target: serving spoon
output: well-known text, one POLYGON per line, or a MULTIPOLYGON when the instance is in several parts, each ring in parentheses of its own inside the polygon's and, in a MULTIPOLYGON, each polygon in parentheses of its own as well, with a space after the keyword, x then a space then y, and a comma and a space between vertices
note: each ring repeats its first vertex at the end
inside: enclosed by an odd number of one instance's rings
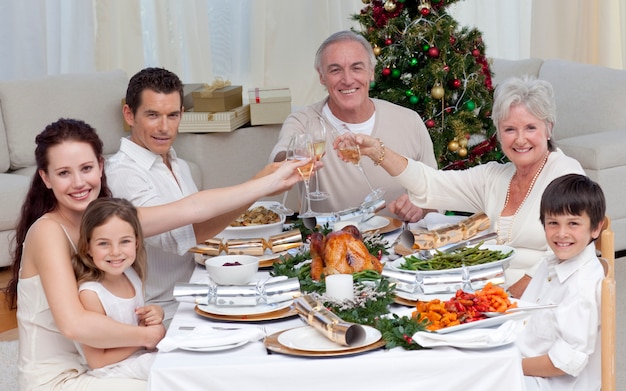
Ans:
POLYGON ((545 304, 543 305, 538 305, 519 307, 512 308, 507 310, 503 312, 482 312, 482 314, 489 318, 496 317, 518 312, 529 311, 548 309, 557 307, 557 304, 545 304))

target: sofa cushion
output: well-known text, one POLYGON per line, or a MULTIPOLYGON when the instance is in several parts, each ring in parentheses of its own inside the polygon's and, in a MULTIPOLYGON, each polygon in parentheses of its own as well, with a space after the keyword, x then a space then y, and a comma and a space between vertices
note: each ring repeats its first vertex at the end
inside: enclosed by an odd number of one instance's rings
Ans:
POLYGON ((493 85, 496 86, 504 80, 510 77, 515 76, 519 77, 526 75, 538 77, 539 71, 542 65, 543 61, 542 59, 534 58, 529 58, 531 59, 517 60, 493 59, 492 63, 490 67, 493 73, 493 85))
POLYGON ((121 111, 121 100, 125 95, 127 80, 125 72, 120 70, 108 72, 49 76, 39 79, 0 82, 0 102, 2 113, 2 118, 7 135, 8 147, 12 170, 34 165, 34 139, 47 125, 61 118, 74 118, 83 120, 95 128, 104 143, 104 153, 115 153, 119 147, 119 140, 124 135, 121 111))
POLYGON ((556 140, 567 137, 580 136, 591 133, 596 133, 620 129, 624 129, 626 122, 626 111, 624 107, 626 100, 626 72, 605 67, 562 60, 545 60, 539 74, 540 78, 549 81, 554 88, 557 107, 557 119, 554 129, 554 136, 556 140))
POLYGON ((2 119, 2 111, 0 105, 0 172, 5 172, 9 170, 10 166, 9 152, 6 137, 6 133, 2 119))
POLYGON ((598 170, 622 166, 626 166, 626 155, 623 150, 626 140, 626 126, 624 129, 564 138, 559 140, 557 144, 567 155, 578 160, 581 165, 586 169, 598 170))
POLYGON ((0 197, 0 205, 2 206, 0 209, 0 231, 14 229, 16 225, 25 197, 30 185, 31 178, 26 176, 20 175, 0 173, 0 197))

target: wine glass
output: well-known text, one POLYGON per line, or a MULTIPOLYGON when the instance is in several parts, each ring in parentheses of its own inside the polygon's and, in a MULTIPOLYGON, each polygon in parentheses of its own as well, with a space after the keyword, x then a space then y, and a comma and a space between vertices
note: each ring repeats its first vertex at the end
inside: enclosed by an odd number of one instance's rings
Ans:
POLYGON ((365 198, 365 203, 382 199, 385 193, 385 190, 381 188, 374 189, 369 180, 360 162, 361 158, 360 149, 356 141, 356 135, 348 129, 344 123, 342 130, 338 130, 335 135, 336 140, 339 136, 338 148, 337 148, 340 155, 346 160, 354 164, 358 168, 370 189, 370 193, 365 198))
MULTIPOLYGON (((290 145, 291 152, 294 160, 304 160, 309 162, 305 165, 298 168, 298 171, 302 177, 305 187, 305 195, 310 193, 309 183, 311 174, 312 174, 315 161, 315 154, 313 144, 313 139, 309 133, 301 133, 294 136, 290 145)), ((312 211, 310 198, 305 196, 306 201, 306 209, 305 213, 298 214, 300 218, 305 217, 311 217, 316 215, 316 213, 312 211)))
MULTIPOLYGON (((279 214, 283 214, 287 216, 292 216, 295 212, 291 209, 286 206, 286 202, 288 194, 288 190, 285 190, 283 197, 281 205, 272 205, 269 209, 279 214)), ((292 138, 286 151, 285 161, 293 160, 293 157, 291 143, 293 142, 293 138, 292 138)))
MULTIPOLYGON (((324 154, 326 143, 326 128, 323 117, 319 116, 317 121, 311 120, 307 120, 307 127, 306 131, 312 136, 316 161, 320 161, 324 154)), ((315 172, 315 191, 308 193, 308 198, 314 201, 318 201, 326 199, 331 195, 326 192, 320 191, 319 186, 319 173, 315 172)))

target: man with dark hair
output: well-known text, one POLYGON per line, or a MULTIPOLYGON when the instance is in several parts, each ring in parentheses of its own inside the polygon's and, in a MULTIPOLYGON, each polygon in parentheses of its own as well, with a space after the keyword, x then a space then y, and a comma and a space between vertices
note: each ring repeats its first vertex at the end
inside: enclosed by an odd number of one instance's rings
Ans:
MULTIPOLYGON (((129 81, 123 113, 125 119, 131 129, 131 135, 121 140, 120 150, 106 161, 106 171, 110 188, 114 196, 128 199, 136 206, 153 206, 172 202, 198 191, 191 174, 188 164, 177 156, 172 146, 178 133, 178 129, 183 113, 183 84, 176 74, 161 68, 146 68, 134 75, 129 81)), ((168 325, 176 310, 178 304, 173 297, 173 289, 176 282, 189 280, 195 266, 193 255, 187 251, 192 247, 217 234, 247 208, 243 208, 202 223, 182 227, 160 235, 146 238, 145 243, 148 256, 148 269, 145 287, 146 303, 162 305, 165 312, 164 324, 168 325)))

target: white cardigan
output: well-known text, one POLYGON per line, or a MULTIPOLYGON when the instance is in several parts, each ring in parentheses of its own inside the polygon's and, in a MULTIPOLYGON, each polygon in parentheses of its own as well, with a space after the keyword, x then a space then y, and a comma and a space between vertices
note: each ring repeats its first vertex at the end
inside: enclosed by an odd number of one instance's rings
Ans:
MULTIPOLYGON (((508 185, 517 168, 511 163, 491 162, 460 171, 447 170, 442 172, 410 159, 407 168, 395 178, 401 184, 406 187, 413 202, 423 208, 459 211, 474 213, 482 211, 489 217, 491 225, 490 230, 495 231, 498 218, 504 206, 508 185)), ((563 154, 560 149, 550 153, 545 165, 529 195, 512 222, 511 242, 506 244, 515 247, 518 253, 511 261, 509 267, 505 272, 507 285, 514 283, 525 274, 532 276, 539 261, 548 249, 543 228, 540 222, 539 215, 541 196, 549 183, 557 177, 571 173, 585 174, 579 162, 563 154)))

